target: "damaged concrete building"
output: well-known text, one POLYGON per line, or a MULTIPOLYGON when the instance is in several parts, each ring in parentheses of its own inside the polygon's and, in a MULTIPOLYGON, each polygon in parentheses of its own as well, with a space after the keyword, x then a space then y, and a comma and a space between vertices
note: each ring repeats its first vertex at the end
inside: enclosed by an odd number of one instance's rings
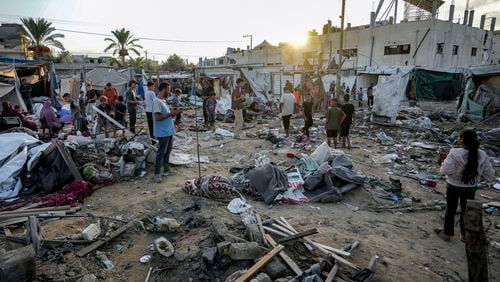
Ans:
MULTIPOLYGON (((371 13, 371 20, 369 24, 360 26, 352 26, 348 23, 344 33, 342 79, 349 88, 353 86, 366 88, 372 83, 377 83, 379 75, 388 75, 416 67, 445 69, 464 68, 471 66, 497 64, 500 59, 500 34, 495 31, 496 18, 481 15, 479 26, 474 26, 474 10, 466 11, 463 19, 455 17, 455 6, 450 4, 448 20, 438 19, 437 15, 438 9, 444 1, 422 1, 406 1, 404 18, 397 23, 397 8, 394 12, 394 16, 389 16, 391 9, 397 6, 397 1, 392 1, 386 12, 380 13, 383 1, 379 1, 379 6, 376 11, 371 13)), ((259 92, 280 95, 287 79, 296 86, 303 82, 306 76, 332 76, 322 80, 326 91, 330 81, 334 81, 338 66, 338 55, 340 47, 340 29, 332 25, 330 19, 323 27, 321 34, 313 30, 309 34, 307 43, 299 48, 286 43, 275 46, 265 41, 255 47, 244 50, 228 48, 225 56, 212 59, 200 59, 198 65, 206 75, 232 74, 245 76, 249 80, 254 80, 259 92)))

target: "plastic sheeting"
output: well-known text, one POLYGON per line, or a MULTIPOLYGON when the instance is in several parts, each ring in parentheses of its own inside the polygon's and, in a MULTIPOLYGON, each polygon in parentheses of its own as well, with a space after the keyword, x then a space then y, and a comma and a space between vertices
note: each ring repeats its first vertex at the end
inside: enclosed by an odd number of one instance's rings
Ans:
POLYGON ((408 74, 395 74, 383 79, 379 79, 379 83, 374 88, 374 96, 376 97, 374 100, 373 113, 378 116, 390 117, 392 122, 395 122, 397 113, 398 113, 400 104, 403 101, 407 99, 406 95, 406 91, 408 84, 410 75, 408 74))
POLYGON ((4 162, 4 161, 10 157, 19 150, 22 146, 27 146, 41 142, 37 139, 25 133, 6 133, 0 135, 0 163, 4 162))
POLYGON ((462 82, 463 76, 462 71, 447 70, 423 69, 416 69, 415 72, 416 94, 417 99, 442 100, 450 100, 459 97, 462 86, 462 82))
POLYGON ((0 199, 4 199, 13 197, 17 196, 22 186, 19 179, 15 179, 19 174, 27 160, 28 152, 27 148, 28 147, 24 146, 20 153, 17 154, 6 162, 7 163, 3 164, 0 170, 0 199))
POLYGON ((121 93, 122 88, 125 88, 125 84, 129 81, 127 76, 112 69, 104 68, 97 68, 90 71, 85 74, 86 79, 91 81, 94 89, 99 90, 103 90, 107 83, 110 82, 113 87, 117 89, 118 93, 121 93))

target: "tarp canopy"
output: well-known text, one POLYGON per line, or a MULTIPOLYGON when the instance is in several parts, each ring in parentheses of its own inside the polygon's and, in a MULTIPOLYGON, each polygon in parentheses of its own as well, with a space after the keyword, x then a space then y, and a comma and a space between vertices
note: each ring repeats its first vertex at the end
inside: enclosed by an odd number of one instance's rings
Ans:
POLYGON ((112 69, 99 67, 90 71, 85 74, 87 81, 91 81, 94 89, 99 90, 103 90, 109 81, 118 91, 122 86, 123 88, 128 81, 128 77, 127 76, 112 69))
POLYGON ((265 90, 260 84, 255 81, 253 76, 252 76, 248 70, 242 68, 238 70, 240 70, 242 75, 248 83, 254 93, 261 99, 265 102, 267 102, 268 98, 265 90))
POLYGON ((410 74, 406 73, 404 74, 395 74, 387 77, 385 76, 380 76, 379 81, 374 88, 374 95, 377 99, 374 99, 373 113, 378 116, 390 117, 392 122, 395 122, 396 117, 399 110, 400 102, 407 100, 406 92, 408 85, 410 74))
POLYGON ((495 64, 497 65, 490 65, 473 67, 469 68, 470 72, 476 77, 483 77, 496 76, 500 75, 500 64, 495 64))
POLYGON ((416 94, 417 99, 432 100, 450 100, 454 99, 460 95, 462 89, 462 85, 464 77, 461 69, 459 70, 445 70, 416 68, 415 72, 416 94))

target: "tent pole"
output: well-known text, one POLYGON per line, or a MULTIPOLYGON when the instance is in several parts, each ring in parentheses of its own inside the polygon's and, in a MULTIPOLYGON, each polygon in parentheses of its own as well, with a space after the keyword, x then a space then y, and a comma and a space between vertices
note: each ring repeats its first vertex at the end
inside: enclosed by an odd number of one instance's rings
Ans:
POLYGON ((200 156, 200 152, 199 135, 197 117, 197 98, 195 85, 196 79, 196 68, 197 67, 193 68, 193 86, 192 93, 194 93, 195 99, 195 107, 194 105, 195 111, 195 127, 196 135, 197 151, 198 171, 199 179, 201 179, 201 173, 200 156))

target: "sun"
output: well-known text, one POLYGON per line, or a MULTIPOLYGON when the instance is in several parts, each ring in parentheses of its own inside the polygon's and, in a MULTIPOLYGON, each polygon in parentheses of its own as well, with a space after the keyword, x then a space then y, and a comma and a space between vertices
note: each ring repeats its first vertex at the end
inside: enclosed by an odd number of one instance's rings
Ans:
POLYGON ((294 46, 295 47, 302 47, 307 44, 308 40, 308 37, 306 33, 303 33, 292 40, 291 39, 290 44, 294 46))

